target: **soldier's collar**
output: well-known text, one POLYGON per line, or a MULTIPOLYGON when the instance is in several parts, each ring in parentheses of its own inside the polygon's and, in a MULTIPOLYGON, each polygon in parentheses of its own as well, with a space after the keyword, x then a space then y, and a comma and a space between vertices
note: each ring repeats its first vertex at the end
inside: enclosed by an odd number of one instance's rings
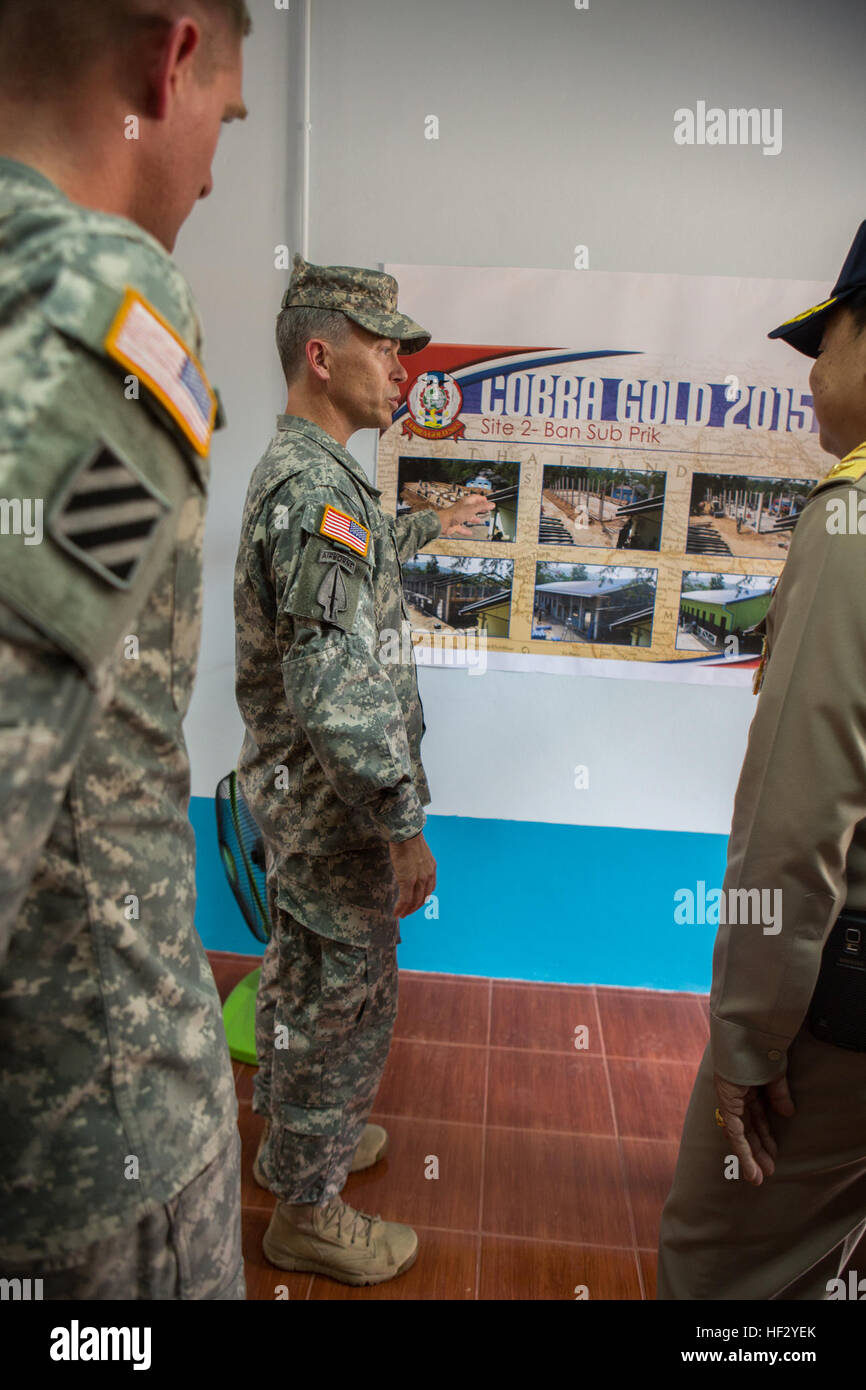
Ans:
POLYGON ((353 477, 371 496, 378 498, 382 493, 369 480, 358 463, 349 452, 322 428, 308 419, 290 415, 282 414, 277 417, 277 430, 298 432, 309 438, 326 450, 351 473, 353 477))
POLYGON ((6 174, 22 181, 29 182, 48 190, 65 199, 66 195, 50 178, 34 166, 6 156, 0 156, 0 175, 6 174))

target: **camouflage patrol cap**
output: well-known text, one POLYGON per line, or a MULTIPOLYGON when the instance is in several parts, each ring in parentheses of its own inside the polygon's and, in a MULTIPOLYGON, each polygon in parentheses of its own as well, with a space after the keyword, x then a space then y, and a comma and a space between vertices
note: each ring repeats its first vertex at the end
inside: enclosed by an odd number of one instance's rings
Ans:
POLYGON ((418 352, 428 344, 431 336, 411 319, 397 311, 398 284, 392 276, 364 268, 340 266, 320 266, 309 263, 299 254, 295 254, 291 279, 280 308, 303 307, 342 312, 350 319, 373 334, 401 341, 399 351, 403 355, 418 352))

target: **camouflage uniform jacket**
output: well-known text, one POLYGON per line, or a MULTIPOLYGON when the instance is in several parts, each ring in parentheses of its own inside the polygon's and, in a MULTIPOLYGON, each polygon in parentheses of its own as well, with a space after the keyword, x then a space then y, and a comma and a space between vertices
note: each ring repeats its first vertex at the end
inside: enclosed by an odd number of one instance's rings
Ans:
POLYGON ((350 454, 320 427, 299 417, 279 416, 277 433, 253 474, 247 495, 235 580, 238 704, 247 729, 238 768, 242 790, 271 850, 277 874, 286 856, 332 856, 408 839, 423 830, 429 791, 419 754, 424 725, 402 585, 401 562, 442 532, 438 517, 430 510, 396 521, 379 507, 379 495, 350 454))
POLYGON ((188 286, 162 247, 132 222, 76 206, 36 170, 0 159, 0 497, 44 503, 44 536, 27 536, 4 524, 0 546, 0 1259, 56 1258, 59 1267, 88 1245, 119 1233, 179 1193, 228 1142, 237 1117, 233 1080, 214 980, 194 925, 194 844, 188 818, 189 768, 181 724, 190 698, 199 643, 202 531, 215 400, 195 360, 201 333, 188 286))

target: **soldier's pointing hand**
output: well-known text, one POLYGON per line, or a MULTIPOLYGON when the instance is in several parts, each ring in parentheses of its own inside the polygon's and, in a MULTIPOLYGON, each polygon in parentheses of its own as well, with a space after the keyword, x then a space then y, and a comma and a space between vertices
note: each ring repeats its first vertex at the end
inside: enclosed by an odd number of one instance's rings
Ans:
POLYGON ((473 534, 467 527, 482 524, 485 514, 494 509, 495 504, 482 494, 476 494, 454 504, 450 507, 439 511, 438 515, 441 523, 443 536, 470 536, 473 534))

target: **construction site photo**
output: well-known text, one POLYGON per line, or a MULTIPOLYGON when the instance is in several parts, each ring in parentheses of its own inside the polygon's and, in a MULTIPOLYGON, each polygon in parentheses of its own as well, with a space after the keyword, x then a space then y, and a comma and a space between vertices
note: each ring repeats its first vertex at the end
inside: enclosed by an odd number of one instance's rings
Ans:
POLYGON ((426 552, 403 564, 403 590, 412 630, 441 633, 484 630, 490 638, 509 636, 513 561, 463 556, 444 556, 426 552))
POLYGON ((441 458, 418 458, 401 456, 398 463, 397 517, 432 508, 443 509, 475 493, 482 494, 494 503, 494 509, 486 514, 480 524, 471 527, 473 540, 513 542, 516 538, 520 463, 513 461, 498 461, 456 460, 441 458))
POLYGON ((763 643, 762 632, 750 630, 764 622, 777 578, 768 576, 687 571, 683 573, 676 646, 680 650, 736 656, 760 653, 763 643))
POLYGON ((694 474, 692 484, 686 550, 689 554, 761 558, 783 561, 786 557, 794 524, 817 480, 713 474, 694 474))
POLYGON ((538 544, 581 546, 658 551, 660 547, 666 477, 665 472, 616 468, 547 465, 544 469, 538 544))
POLYGON ((603 643, 627 646, 651 646, 657 570, 619 566, 601 566, 539 562, 537 566, 532 623, 532 638, 543 640, 594 644, 603 643))

